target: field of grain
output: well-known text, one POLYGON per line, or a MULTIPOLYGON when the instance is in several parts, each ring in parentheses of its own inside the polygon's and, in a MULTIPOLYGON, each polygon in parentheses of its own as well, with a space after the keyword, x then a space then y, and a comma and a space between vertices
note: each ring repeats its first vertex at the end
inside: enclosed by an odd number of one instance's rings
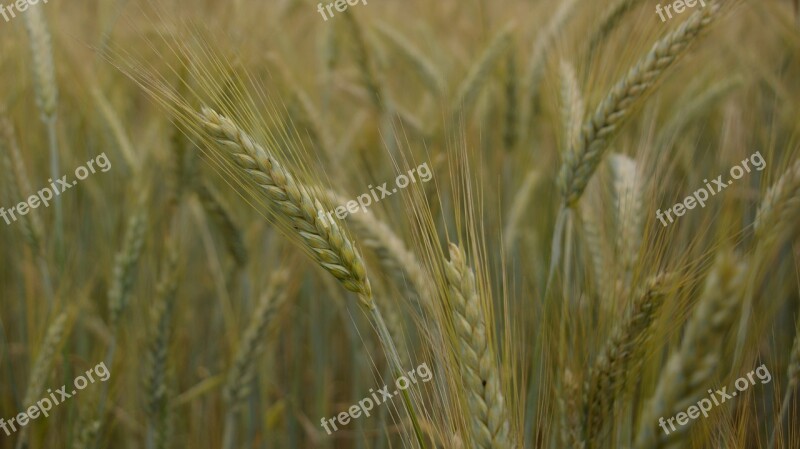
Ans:
POLYGON ((20 0, 0 7, 0 449, 328 448, 581 449, 799 449, 800 435, 800 16, 797 0, 598 0, 334 0, 227 0, 20 0))

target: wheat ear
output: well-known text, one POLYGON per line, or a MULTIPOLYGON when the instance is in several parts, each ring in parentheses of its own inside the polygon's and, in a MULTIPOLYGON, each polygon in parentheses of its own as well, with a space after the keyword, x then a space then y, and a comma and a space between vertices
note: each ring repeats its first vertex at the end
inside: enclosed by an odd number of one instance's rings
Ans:
POLYGON ((510 254, 514 251, 521 224, 525 215, 529 210, 529 204, 534 190, 541 177, 541 173, 536 170, 530 170, 526 175, 520 187, 516 189, 516 192, 511 204, 503 235, 504 243, 504 249, 506 254, 510 254))
POLYGON ((721 356, 720 351, 725 336, 732 326, 741 303, 745 277, 745 265, 737 261, 734 254, 724 251, 718 258, 712 271, 707 279, 697 307, 688 323, 679 349, 671 355, 660 377, 654 394, 646 406, 637 433, 635 449, 654 449, 680 447, 687 439, 691 424, 681 427, 667 435, 659 426, 659 418, 673 416, 705 395, 716 373, 720 371, 721 356))
POLYGON ((583 434, 583 425, 580 412, 581 408, 580 404, 581 392, 580 384, 571 370, 567 369, 562 380, 562 392, 558 397, 561 415, 561 430, 560 434, 562 447, 568 449, 584 449, 586 446, 583 434))
POLYGON ((449 307, 453 314, 454 327, 458 338, 460 371, 469 397, 468 402, 471 418, 472 440, 474 447, 485 449, 510 449, 508 412, 502 392, 500 375, 481 306, 474 273, 467 264, 465 256, 457 245, 451 243, 449 246, 450 260, 445 263, 445 274, 447 283, 449 307))
POLYGON ((642 187, 636 161, 624 155, 614 153, 609 160, 613 175, 614 198, 616 214, 616 254, 621 263, 625 277, 624 284, 629 287, 638 256, 643 236, 642 229, 642 187))
MULTIPOLYGON (((349 214, 347 218, 355 233, 359 235, 364 245, 374 251, 383 270, 388 273, 407 298, 417 300, 424 309, 430 311, 432 297, 432 282, 414 253, 408 250, 402 239, 385 223, 370 212, 349 214)), ((329 203, 342 204, 347 202, 346 198, 339 194, 330 190, 326 192, 329 203)))
POLYGON ((433 62, 429 59, 416 47, 406 38, 399 33, 386 23, 380 22, 376 28, 381 35, 399 52, 400 56, 408 62, 414 69, 420 79, 436 98, 440 96, 445 92, 445 83, 443 77, 437 70, 433 62))
POLYGON ((252 315, 249 323, 242 337, 233 359, 232 365, 228 372, 227 379, 223 392, 228 409, 226 415, 222 448, 228 449, 234 447, 236 415, 240 407, 250 393, 250 386, 255 374, 256 363, 264 346, 270 324, 278 311, 286 299, 285 285, 288 278, 287 272, 280 271, 273 275, 267 288, 262 295, 252 315))
POLYGON ((588 54, 591 57, 595 55, 598 47, 611 33, 621 22, 625 15, 641 0, 618 0, 615 4, 605 9, 606 13, 595 28, 591 35, 592 37, 589 39, 588 54))
POLYGON ((144 204, 139 204, 135 212, 130 216, 124 238, 122 247, 115 258, 110 289, 108 293, 111 325, 115 332, 119 323, 120 315, 127 306, 131 293, 135 276, 136 267, 141 256, 146 232, 147 213, 144 204))
MULTIPOLYGON (((24 199, 22 195, 26 195, 34 193, 29 180, 24 162, 18 144, 14 127, 4 111, 0 111, 0 134, 4 148, 3 159, 6 171, 10 175, 7 182, 9 200, 13 202, 19 201, 24 199)), ((22 224, 23 234, 35 254, 42 254, 43 236, 43 227, 37 213, 31 213, 24 216, 20 215, 17 217, 22 224)))
POLYGON ((776 443, 780 428, 787 429, 789 425, 789 411, 793 396, 800 381, 800 323, 798 323, 797 330, 790 356, 787 372, 786 390, 782 402, 779 418, 775 421, 769 443, 769 449, 775 449, 776 443))
MULTIPOLYGON (((30 194, 34 192, 29 181, 26 168, 18 144, 12 122, 5 114, 5 110, 0 110, 0 147, 5 149, 0 157, 6 171, 9 175, 5 184, 9 201, 16 202, 23 199, 22 194, 30 194)), ((45 258, 45 254, 42 224, 37 213, 33 211, 25 216, 18 216, 23 236, 35 255, 42 277, 44 290, 47 301, 48 307, 52 307, 54 300, 54 294, 52 280, 47 262, 45 258)))
POLYGON ((504 54, 511 44, 513 26, 509 24, 499 31, 497 35, 493 38, 484 51, 470 68, 464 79, 458 87, 451 109, 455 113, 462 111, 469 111, 472 105, 480 92, 488 77, 497 62, 504 54))
MULTIPOLYGON (((63 338, 66 329, 68 314, 63 312, 55 318, 49 326, 47 330, 34 363, 33 363, 29 380, 23 400, 23 405, 27 407, 34 405, 35 401, 39 398, 43 391, 45 383, 49 377, 52 363, 59 346, 63 338)), ((17 442, 17 449, 26 448, 27 432, 30 427, 24 427, 17 442)))
POLYGON ((800 160, 796 160, 793 164, 767 192, 757 211, 754 228, 756 238, 766 243, 774 241, 784 235, 787 231, 796 229, 797 218, 800 214, 800 160))
MULTIPOLYGON (((50 162, 50 174, 52 179, 58 179, 60 172, 59 153, 56 132, 56 113, 58 93, 54 66, 51 40, 43 10, 44 4, 31 5, 24 15, 24 21, 28 36, 33 60, 33 79, 37 105, 40 111, 42 121, 47 128, 50 162)), ((63 237, 63 217, 61 197, 57 195, 53 200, 55 208, 55 238, 57 256, 61 256, 63 237)))
POLYGON ((635 65, 609 92, 583 126, 575 147, 568 153, 559 174, 564 204, 571 207, 579 200, 587 184, 601 161, 611 139, 628 117, 636 104, 644 98, 668 68, 681 56, 702 30, 708 27, 718 15, 720 8, 719 3, 714 3, 694 13, 676 29, 657 42, 646 56, 635 65))
POLYGON ((223 238, 225 245, 239 267, 245 266, 247 260, 247 250, 244 243, 244 238, 239 228, 230 213, 220 200, 218 195, 211 186, 204 182, 200 182, 196 184, 195 190, 206 214, 217 227, 223 238))
MULTIPOLYGON (((373 321, 395 375, 399 377, 405 374, 399 355, 379 309, 374 300, 363 260, 352 242, 335 220, 328 220, 322 212, 326 210, 319 199, 312 190, 295 180, 293 175, 233 121, 204 106, 198 118, 202 132, 215 141, 216 145, 226 151, 248 178, 262 189, 276 211, 286 218, 297 232, 301 240, 320 266, 337 278, 345 288, 358 294, 360 304, 373 321)), ((418 422, 407 391, 403 389, 403 399, 412 422, 417 439, 421 447, 425 447, 420 426, 418 422)))
POLYGON ((618 400, 621 388, 626 382, 627 376, 636 375, 641 363, 641 351, 636 349, 645 347, 650 334, 652 325, 664 301, 664 288, 668 283, 666 275, 659 275, 650 280, 642 293, 636 297, 626 319, 614 328, 610 336, 594 363, 584 390, 584 414, 585 442, 596 442, 588 447, 596 447, 598 439, 614 410, 614 404, 618 400))
POLYGON ((358 21, 348 9, 344 15, 346 24, 355 46, 355 50, 354 55, 366 88, 369 93, 374 106, 377 111, 385 112, 386 106, 386 99, 382 90, 375 67, 374 63, 368 50, 368 46, 362 29, 358 21))
POLYGON ((362 258, 353 244, 336 222, 327 219, 319 212, 326 210, 311 190, 295 180, 293 175, 287 170, 259 144, 232 121, 209 108, 203 108, 199 117, 202 128, 221 148, 227 151, 242 171, 263 190, 273 207, 283 215, 287 217, 305 245, 319 264, 339 280, 345 288, 359 294, 359 298, 363 306, 369 309, 374 305, 371 288, 362 258))
POLYGON ((564 147, 567 151, 572 149, 580 132, 581 121, 584 115, 585 105, 581 91, 573 65, 566 60, 562 60, 560 64, 561 92, 561 107, 564 147))
POLYGON ((156 304, 153 310, 152 335, 148 350, 148 367, 144 379, 146 395, 147 428, 146 439, 146 449, 162 449, 168 447, 171 433, 169 404, 167 380, 167 366, 170 332, 175 299, 178 287, 178 275, 177 271, 178 260, 177 253, 168 246, 169 252, 165 269, 158 288, 156 304))

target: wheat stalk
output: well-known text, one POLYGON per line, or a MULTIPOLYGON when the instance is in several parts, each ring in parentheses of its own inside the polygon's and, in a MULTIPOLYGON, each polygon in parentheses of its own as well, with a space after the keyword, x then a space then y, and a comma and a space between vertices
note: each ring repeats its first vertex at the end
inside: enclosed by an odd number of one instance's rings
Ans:
POLYGON ((472 440, 474 447, 485 449, 503 449, 510 448, 509 433, 510 424, 504 398, 502 393, 500 376, 481 306, 474 273, 467 264, 465 256, 457 245, 451 243, 449 246, 450 260, 445 263, 445 275, 447 283, 449 307, 453 314, 453 321, 458 340, 458 347, 460 371, 469 397, 468 402, 471 419, 472 440))
POLYGON ((627 73, 610 91, 583 125, 577 143, 567 155, 559 173, 559 180, 565 205, 571 207, 579 200, 589 180, 601 161, 611 139, 629 116, 635 105, 645 97, 664 73, 685 51, 691 43, 695 41, 699 33, 708 27, 718 15, 720 6, 717 2, 694 13, 675 30, 654 44, 649 53, 633 67, 627 73))

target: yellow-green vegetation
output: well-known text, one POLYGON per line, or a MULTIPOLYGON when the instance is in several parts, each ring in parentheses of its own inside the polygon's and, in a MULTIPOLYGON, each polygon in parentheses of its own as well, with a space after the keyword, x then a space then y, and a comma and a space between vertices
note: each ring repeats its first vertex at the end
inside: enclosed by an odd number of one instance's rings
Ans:
POLYGON ((336 11, 325 17, 310 0, 166 1, 24 1, 0 27, 0 288, 0 449, 243 448, 650 449, 654 448, 793 449, 800 447, 800 120, 800 28, 796 1, 709 0, 662 23, 650 2, 627 0, 378 1, 322 3, 336 11), (656 218, 698 187, 707 185, 757 152, 764 164, 731 182, 668 226, 656 218), (739 394, 683 424, 683 415, 724 387, 739 394), (62 387, 73 395, 34 418, 30 408, 62 387), (76 386, 95 367, 108 368, 104 379, 76 386), (410 170, 425 165, 431 177, 414 179, 410 170), (432 377, 408 379, 423 363, 432 377))

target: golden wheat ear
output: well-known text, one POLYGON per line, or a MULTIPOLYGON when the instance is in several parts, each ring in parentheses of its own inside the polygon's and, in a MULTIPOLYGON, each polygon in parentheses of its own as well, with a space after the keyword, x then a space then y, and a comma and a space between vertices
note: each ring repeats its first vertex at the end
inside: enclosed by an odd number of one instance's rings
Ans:
POLYGON ((206 107, 199 116, 201 128, 222 149, 228 152, 231 158, 248 178, 260 187, 276 211, 288 220, 320 266, 337 278, 345 288, 358 294, 363 306, 369 310, 373 305, 371 287, 366 275, 365 265, 354 245, 335 221, 329 220, 319 212, 326 210, 318 198, 305 186, 296 181, 293 175, 287 170, 259 144, 231 120, 206 107))

